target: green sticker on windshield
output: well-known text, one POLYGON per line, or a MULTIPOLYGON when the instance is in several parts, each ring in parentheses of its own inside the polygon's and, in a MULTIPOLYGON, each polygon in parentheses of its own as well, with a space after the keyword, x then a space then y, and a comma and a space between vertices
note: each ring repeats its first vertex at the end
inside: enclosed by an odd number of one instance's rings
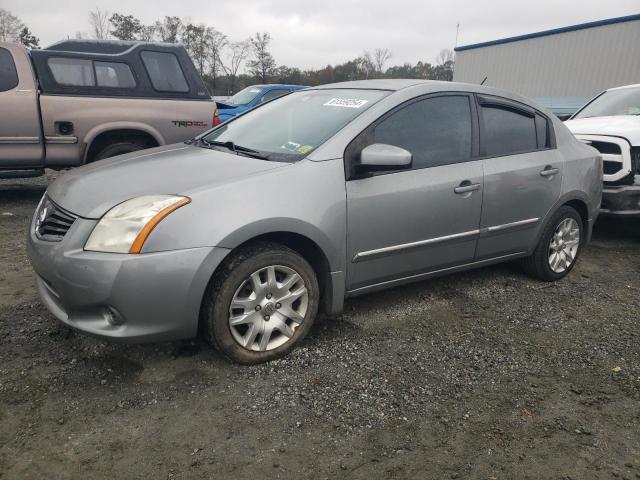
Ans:
POLYGON ((303 145, 296 149, 297 153, 305 154, 313 150, 313 147, 309 145, 303 145))

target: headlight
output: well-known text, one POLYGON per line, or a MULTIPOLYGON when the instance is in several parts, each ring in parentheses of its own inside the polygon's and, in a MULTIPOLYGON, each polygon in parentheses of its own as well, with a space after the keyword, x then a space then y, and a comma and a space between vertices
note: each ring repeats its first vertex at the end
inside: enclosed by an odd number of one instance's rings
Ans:
POLYGON ((182 206, 188 204, 191 200, 187 197, 171 195, 154 195, 138 197, 128 200, 114 207, 103 216, 93 230, 85 245, 85 250, 115 253, 140 253, 144 243, 150 233, 160 221, 173 211, 182 206))

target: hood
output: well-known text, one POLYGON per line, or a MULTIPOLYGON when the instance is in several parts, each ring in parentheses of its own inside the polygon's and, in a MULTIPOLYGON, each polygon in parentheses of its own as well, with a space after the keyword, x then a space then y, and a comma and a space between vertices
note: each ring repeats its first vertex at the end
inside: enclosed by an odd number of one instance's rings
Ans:
POLYGON ((287 163, 265 161, 222 151, 179 144, 118 156, 111 159, 103 160, 72 170, 60 177, 48 188, 47 193, 54 202, 73 214, 86 218, 99 218, 115 205, 136 196, 156 194, 179 194, 188 196, 190 191, 205 187, 210 188, 255 174, 288 165, 287 163))
POLYGON ((640 146, 640 116, 634 115, 624 115, 622 116, 615 116, 593 117, 570 120, 563 122, 573 134, 598 135, 622 137, 628 140, 634 146, 640 146))

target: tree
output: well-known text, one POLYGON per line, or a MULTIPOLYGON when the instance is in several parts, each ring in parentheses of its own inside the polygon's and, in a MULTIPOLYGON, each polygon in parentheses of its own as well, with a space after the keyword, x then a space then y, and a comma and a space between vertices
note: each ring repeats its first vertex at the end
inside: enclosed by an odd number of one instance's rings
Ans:
POLYGON ((136 40, 142 31, 143 27, 139 20, 131 15, 126 15, 115 13, 108 19, 114 29, 109 32, 117 39, 124 40, 136 40))
POLYGON ((250 53, 251 45, 249 40, 244 41, 236 42, 230 42, 228 50, 228 56, 226 64, 223 64, 223 68, 229 77, 230 83, 229 89, 233 93, 238 72, 250 53))
POLYGON ((433 70, 433 79, 438 80, 448 81, 452 81, 453 77, 453 73, 455 60, 454 54, 451 50, 443 49, 440 53, 436 59, 438 64, 433 70))
POLYGON ((178 17, 174 16, 165 16, 163 20, 155 23, 156 30, 162 42, 173 43, 177 43, 182 35, 183 28, 184 28, 182 20, 178 17))
POLYGON ((373 55, 373 64, 375 71, 380 73, 380 74, 384 73, 384 69, 385 65, 392 56, 392 54, 390 50, 386 48, 375 48, 373 55))
POLYGON ((266 83, 268 77, 272 72, 276 65, 275 60, 268 50, 269 44, 271 40, 270 34, 266 32, 261 33, 259 31, 255 36, 249 39, 251 47, 252 59, 247 63, 252 74, 258 78, 259 78, 262 83, 266 83))
POLYGON ((209 67, 209 74, 212 81, 213 90, 215 90, 217 86, 217 80, 223 70, 222 59, 222 53, 224 49, 228 44, 227 36, 212 27, 208 27, 206 31, 207 42, 206 42, 208 51, 207 54, 207 60, 209 67))
POLYGON ((94 38, 103 40, 109 38, 109 12, 106 10, 101 10, 97 8, 89 12, 89 22, 91 26, 94 38))
POLYGON ((139 40, 147 42, 151 42, 155 41, 156 37, 156 28, 155 24, 153 25, 143 25, 138 36, 139 40))
POLYGON ((18 40, 20 33, 24 26, 20 19, 12 14, 8 11, 0 8, 0 41, 9 41, 9 42, 18 40))
POLYGON ((28 27, 24 26, 22 30, 21 30, 19 34, 18 39, 25 47, 32 48, 39 48, 39 39, 32 34, 28 27))

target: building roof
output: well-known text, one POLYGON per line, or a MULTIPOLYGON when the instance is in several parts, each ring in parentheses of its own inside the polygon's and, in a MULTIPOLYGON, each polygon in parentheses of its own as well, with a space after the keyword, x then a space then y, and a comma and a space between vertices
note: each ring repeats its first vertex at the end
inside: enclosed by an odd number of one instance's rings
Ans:
POLYGON ((457 52, 513 42, 547 36, 574 31, 614 24, 633 21, 640 20, 640 14, 631 15, 596 21, 543 31, 485 42, 456 47, 454 50, 457 52))

